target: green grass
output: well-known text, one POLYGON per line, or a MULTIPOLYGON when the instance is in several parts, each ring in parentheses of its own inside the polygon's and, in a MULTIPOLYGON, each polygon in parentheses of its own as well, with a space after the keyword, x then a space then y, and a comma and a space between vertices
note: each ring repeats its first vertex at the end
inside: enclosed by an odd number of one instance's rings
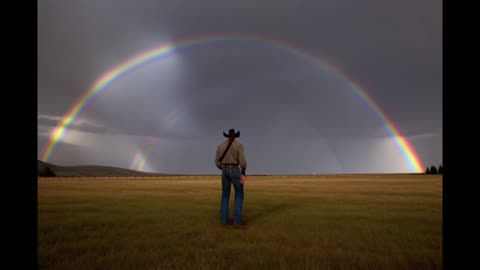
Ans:
MULTIPOLYGON (((38 179, 38 269, 416 269, 442 269, 442 177, 437 175, 404 175, 358 176, 277 177, 249 177, 245 185, 244 218, 248 226, 242 230, 220 227, 219 213, 221 189, 220 176, 194 179, 169 177, 150 180, 76 180, 38 179)), ((234 193, 232 188, 232 207, 234 193)))

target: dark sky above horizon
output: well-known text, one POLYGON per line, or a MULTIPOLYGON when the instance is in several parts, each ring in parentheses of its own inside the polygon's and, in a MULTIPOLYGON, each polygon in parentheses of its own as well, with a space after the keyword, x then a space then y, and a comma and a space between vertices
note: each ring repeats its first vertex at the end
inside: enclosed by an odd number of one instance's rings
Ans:
POLYGON ((219 173, 214 164, 215 147, 224 140, 222 132, 234 127, 242 133, 238 141, 244 144, 248 164, 247 173, 254 174, 403 172, 412 171, 402 153, 370 107, 353 92, 350 79, 362 86, 406 137, 416 151, 425 166, 442 164, 442 1, 382 1, 365 0, 299 1, 267 0, 261 1, 127 0, 38 1, 38 156, 39 160, 52 131, 78 98, 105 72, 135 55, 166 43, 203 35, 236 33, 269 37, 296 46, 342 70, 348 77, 330 72, 320 63, 259 42, 232 42, 228 45, 216 43, 174 51, 171 55, 141 66, 115 80, 91 101, 56 147, 48 162, 60 165, 103 165, 167 173, 219 173))

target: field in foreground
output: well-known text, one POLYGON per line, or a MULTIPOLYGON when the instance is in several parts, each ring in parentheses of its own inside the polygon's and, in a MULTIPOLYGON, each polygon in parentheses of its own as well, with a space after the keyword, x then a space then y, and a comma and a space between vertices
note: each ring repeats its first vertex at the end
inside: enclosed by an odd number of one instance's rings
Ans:
MULTIPOLYGON (((220 227, 219 216, 221 186, 220 177, 160 177, 148 180, 91 179, 87 180, 38 179, 38 269, 442 269, 442 175, 340 175, 328 176, 249 177, 245 185, 244 218, 248 226, 242 230, 220 227)), ((234 193, 232 188, 232 206, 234 193)))

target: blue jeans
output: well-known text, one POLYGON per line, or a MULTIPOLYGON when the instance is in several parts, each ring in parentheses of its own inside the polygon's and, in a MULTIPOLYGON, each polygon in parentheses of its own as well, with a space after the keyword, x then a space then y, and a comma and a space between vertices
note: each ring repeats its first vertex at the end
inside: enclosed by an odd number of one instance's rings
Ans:
POLYGON ((221 221, 223 224, 227 224, 229 215, 229 205, 231 185, 232 183, 235 191, 235 198, 233 218, 234 223, 240 224, 242 220, 242 213, 244 194, 243 188, 243 184, 240 183, 241 171, 239 167, 237 168, 235 167, 233 168, 226 167, 222 169, 222 187, 221 210, 221 221))

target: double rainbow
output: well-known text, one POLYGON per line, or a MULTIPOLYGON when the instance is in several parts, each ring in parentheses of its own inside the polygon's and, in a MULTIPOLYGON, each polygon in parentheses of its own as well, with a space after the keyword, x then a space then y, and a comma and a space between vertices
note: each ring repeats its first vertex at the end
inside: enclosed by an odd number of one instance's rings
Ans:
MULTIPOLYGON (((49 139, 42 152, 41 159, 48 162, 58 142, 62 140, 68 132, 70 126, 93 100, 98 95, 107 88, 113 81, 140 66, 156 60, 166 58, 174 52, 182 49, 198 47, 200 45, 211 45, 229 42, 246 42, 264 45, 287 52, 296 56, 310 61, 312 60, 319 63, 322 68, 339 76, 349 83, 351 90, 362 99, 378 118, 381 122, 385 130, 399 150, 411 171, 416 172, 424 172, 424 167, 417 153, 405 136, 400 131, 393 121, 389 118, 376 101, 362 87, 339 68, 312 54, 300 47, 281 40, 263 36, 239 34, 214 34, 182 39, 175 42, 165 44, 143 52, 130 58, 102 74, 83 95, 79 97, 67 112, 52 132, 49 139)), ((138 157, 136 156, 133 162, 138 164, 138 157)))

